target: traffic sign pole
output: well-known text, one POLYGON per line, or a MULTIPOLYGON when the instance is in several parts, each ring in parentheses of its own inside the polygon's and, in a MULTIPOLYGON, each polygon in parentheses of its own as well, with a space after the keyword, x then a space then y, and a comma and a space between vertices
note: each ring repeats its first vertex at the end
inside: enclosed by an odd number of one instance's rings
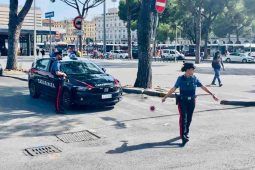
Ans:
POLYGON ((50 55, 52 52, 52 36, 51 29, 51 25, 52 21, 51 23, 51 17, 49 18, 50 24, 50 55))
POLYGON ((50 55, 52 52, 52 34, 51 27, 52 23, 51 18, 54 17, 54 11, 50 12, 45 13, 45 18, 49 18, 49 25, 50 39, 50 55))

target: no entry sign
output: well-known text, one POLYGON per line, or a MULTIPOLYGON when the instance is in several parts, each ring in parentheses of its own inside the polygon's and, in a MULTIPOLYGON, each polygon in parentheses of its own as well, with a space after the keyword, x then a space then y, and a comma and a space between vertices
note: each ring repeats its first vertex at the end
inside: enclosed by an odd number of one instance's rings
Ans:
POLYGON ((73 25, 76 29, 81 30, 82 26, 82 17, 81 16, 77 16, 73 21, 73 25))
POLYGON ((167 1, 168 0, 156 0, 156 2, 155 7, 157 12, 159 13, 163 13, 165 9, 167 1))

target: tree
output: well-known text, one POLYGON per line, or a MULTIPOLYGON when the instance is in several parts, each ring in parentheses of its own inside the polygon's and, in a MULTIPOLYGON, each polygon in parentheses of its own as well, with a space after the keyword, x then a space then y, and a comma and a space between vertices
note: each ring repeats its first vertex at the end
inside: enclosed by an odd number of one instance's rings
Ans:
POLYGON ((86 43, 86 44, 93 43, 93 39, 89 37, 88 37, 85 39, 86 43))
POLYGON ((157 38, 156 36, 157 41, 162 42, 160 43, 165 43, 169 38, 172 42, 174 40, 175 36, 174 31, 169 24, 161 23, 160 23, 157 29, 157 38))
POLYGON ((137 0, 121 0, 119 4, 119 11, 118 16, 119 14, 120 19, 126 22, 127 22, 127 26, 128 40, 128 54, 130 59, 132 59, 132 53, 131 48, 132 50, 131 34, 131 30, 134 30, 137 28, 134 29, 134 24, 132 29, 132 23, 135 24, 138 17, 139 5, 139 1, 137 0))
MULTIPOLYGON (((90 9, 95 7, 103 3, 106 0, 59 0, 61 1, 68 5, 69 6, 77 10, 78 15, 82 17, 83 18, 82 21, 86 18, 85 17, 87 14, 89 10, 90 9)), ((82 49, 82 42, 83 36, 81 35, 79 35, 79 49, 82 53, 83 50, 82 49)), ((50 0, 53 2, 55 2, 55 0, 50 0)), ((83 26, 83 21, 82 23, 82 28, 83 26)))
POLYGON ((192 15, 192 13, 195 17, 196 21, 195 20, 196 26, 196 59, 196 63, 199 64, 200 62, 200 54, 201 38, 201 34, 202 26, 201 21, 202 23, 202 17, 201 17, 203 9, 204 1, 206 0, 180 0, 179 3, 180 8, 185 11, 187 11, 190 13, 187 15, 192 15))
POLYGON ((18 0, 10 0, 10 6, 9 19, 8 28, 9 26, 8 33, 8 55, 6 69, 8 69, 12 70, 13 69, 17 69, 17 56, 19 39, 22 25, 23 22, 25 17, 29 11, 33 2, 33 0, 26 0, 26 1, 20 12, 18 12, 19 4, 18 5, 18 0))
POLYGON ((207 58, 208 54, 208 46, 209 34, 210 34, 212 29, 212 25, 213 25, 217 17, 221 14, 222 14, 228 2, 228 0, 204 0, 204 4, 203 6, 204 12, 202 13, 203 19, 203 29, 202 29, 204 33, 204 43, 205 41, 204 52, 205 58, 207 58))
POLYGON ((143 0, 141 0, 141 2, 138 20, 138 59, 139 57, 138 67, 137 78, 135 82, 135 87, 147 88, 151 88, 152 86, 152 78, 151 59, 151 53, 150 45, 152 32, 153 16, 153 12, 155 12, 151 9, 155 9, 153 1, 143 0))
POLYGON ((253 0, 229 0, 223 13, 216 20, 216 22, 213 27, 213 30, 216 36, 221 37, 225 37, 227 34, 229 37, 229 42, 230 40, 230 34, 236 34, 236 43, 241 43, 240 40, 240 36, 244 34, 247 27, 251 26, 254 19, 253 20, 255 13, 254 9, 255 3, 253 0))

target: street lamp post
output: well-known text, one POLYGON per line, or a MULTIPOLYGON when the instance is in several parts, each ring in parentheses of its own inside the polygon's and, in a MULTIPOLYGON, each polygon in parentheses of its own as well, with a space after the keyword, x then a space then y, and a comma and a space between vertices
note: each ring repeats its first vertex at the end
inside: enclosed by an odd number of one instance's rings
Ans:
POLYGON ((34 0, 34 45, 33 49, 34 59, 36 59, 36 0, 34 0))
POLYGON ((200 54, 201 48, 200 50, 201 42, 201 26, 202 26, 201 22, 202 18, 202 14, 204 10, 201 6, 199 8, 198 6, 197 13, 197 18, 196 29, 197 27, 196 33, 197 37, 196 38, 196 58, 195 63, 198 64, 199 64, 201 59, 200 54))
POLYGON ((251 32, 251 36, 250 47, 250 54, 251 56, 252 48, 252 36, 253 34, 252 25, 250 31, 251 31, 250 34, 251 32))
POLYGON ((103 52, 105 55, 106 51, 106 1, 104 1, 103 8, 104 15, 103 16, 103 52))
MULTIPOLYGON (((115 34, 116 36, 115 27, 115 22, 116 24, 115 19, 115 13, 113 13, 113 21, 114 19, 113 24, 114 22, 113 31, 113 52, 115 49, 115 34)), ((113 4, 114 4, 114 8, 115 8, 115 4, 116 0, 112 0, 113 4)))

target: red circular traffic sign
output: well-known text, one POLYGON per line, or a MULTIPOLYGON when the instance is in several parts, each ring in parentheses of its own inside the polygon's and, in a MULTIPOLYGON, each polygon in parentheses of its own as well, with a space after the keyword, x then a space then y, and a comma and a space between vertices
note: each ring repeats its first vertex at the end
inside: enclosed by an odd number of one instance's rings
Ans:
POLYGON ((165 9, 167 1, 168 0, 156 0, 156 2, 155 7, 157 12, 159 13, 163 13, 165 9))
POLYGON ((82 17, 80 16, 76 16, 78 17, 75 17, 73 21, 73 25, 76 29, 81 30, 82 26, 82 17))

